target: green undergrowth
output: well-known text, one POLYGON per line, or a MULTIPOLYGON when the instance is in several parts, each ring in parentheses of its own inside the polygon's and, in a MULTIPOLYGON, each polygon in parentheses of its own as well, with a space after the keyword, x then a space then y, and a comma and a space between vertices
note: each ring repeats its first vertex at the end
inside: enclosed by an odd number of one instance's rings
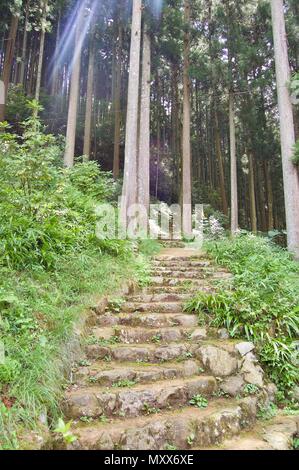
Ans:
POLYGON ((78 162, 70 169, 63 168, 63 139, 48 134, 33 111, 40 109, 35 101, 28 105, 28 118, 20 125, 21 133, 16 135, 6 123, 1 123, 0 127, 0 449, 18 449, 21 430, 36 429, 40 424, 55 426, 60 415, 59 405, 62 394, 66 367, 71 364, 75 350, 75 330, 83 317, 84 309, 93 306, 96 299, 104 293, 112 295, 116 289, 126 281, 134 278, 144 284, 148 279, 147 254, 141 254, 153 248, 140 245, 139 255, 137 244, 124 240, 111 240, 98 233, 99 214, 95 210, 99 203, 117 203, 117 188, 110 173, 103 172, 96 162, 78 162))
POLYGON ((55 424, 61 413, 59 406, 63 391, 64 371, 72 360, 72 340, 76 326, 85 308, 90 307, 102 294, 113 293, 125 280, 137 278, 145 263, 140 257, 136 260, 133 256, 115 257, 90 250, 61 260, 54 273, 36 269, 29 272, 16 272, 3 267, 0 271, 0 304, 1 310, 0 337, 4 343, 6 356, 4 364, 0 365, 0 449, 18 448, 18 435, 21 429, 35 429, 42 421, 50 425, 55 424))
POLYGON ((291 390, 298 381, 298 344, 299 320, 299 266, 288 252, 274 245, 265 239, 251 235, 241 235, 233 239, 224 239, 217 242, 206 242, 205 249, 218 264, 227 268, 235 275, 231 281, 222 281, 215 294, 200 292, 186 305, 186 311, 197 311, 201 321, 216 327, 223 327, 227 328, 232 338, 244 338, 255 343, 259 358, 269 377, 278 387, 282 391, 292 398, 291 390))

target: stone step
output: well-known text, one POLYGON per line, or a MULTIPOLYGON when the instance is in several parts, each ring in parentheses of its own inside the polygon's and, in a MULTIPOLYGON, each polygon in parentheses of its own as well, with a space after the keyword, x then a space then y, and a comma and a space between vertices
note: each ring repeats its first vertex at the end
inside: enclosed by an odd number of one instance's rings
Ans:
POLYGON ((183 287, 187 289, 191 287, 197 288, 198 289, 203 285, 207 285, 207 281, 205 279, 207 278, 185 278, 180 277, 176 278, 165 276, 154 276, 150 278, 150 286, 153 287, 157 286, 172 287, 178 286, 183 287))
POLYGON ((194 270, 190 271, 185 271, 159 270, 158 269, 154 271, 153 270, 151 274, 154 278, 163 276, 164 277, 177 279, 175 278, 187 279, 204 279, 212 275, 212 273, 209 273, 205 271, 194 270))
POLYGON ((163 293, 168 295, 173 294, 184 294, 190 298, 194 295, 199 291, 211 293, 215 292, 215 289, 203 281, 200 286, 192 285, 191 283, 172 286, 168 286, 158 285, 147 287, 143 292, 150 294, 163 294, 163 293))
POLYGON ((173 301, 175 302, 151 302, 147 303, 141 302, 126 302, 121 308, 121 312, 138 312, 143 313, 147 312, 166 313, 183 313, 183 302, 173 301))
POLYGON ((187 272, 200 273, 204 273, 210 271, 211 271, 211 267, 200 267, 186 266, 182 267, 178 265, 174 266, 154 266, 151 272, 154 274, 157 273, 165 273, 169 275, 170 275, 174 272, 178 272, 183 273, 187 272))
POLYGON ((205 370, 207 370, 216 377, 228 377, 237 373, 241 366, 246 382, 248 377, 255 378, 258 372, 254 367, 254 363, 244 361, 245 367, 242 366, 241 356, 237 350, 236 341, 220 341, 216 339, 199 340, 191 342, 189 341, 164 344, 151 344, 147 343, 126 345, 121 343, 110 345, 93 344, 86 347, 85 351, 88 358, 94 360, 103 360, 107 362, 113 361, 126 362, 162 363, 166 361, 173 361, 178 362, 194 358, 198 359, 205 370))
POLYGON ((178 379, 153 383, 150 387, 146 384, 127 388, 115 388, 115 390, 96 386, 87 388, 81 387, 72 389, 66 393, 65 414, 68 419, 79 419, 83 416, 94 418, 98 418, 102 415, 109 417, 115 417, 130 418, 145 415, 151 410, 161 410, 181 407, 187 405, 194 395, 201 395, 206 397, 210 397, 217 391, 217 382, 215 378, 211 376, 201 376, 193 378, 178 379))
MULTIPOLYGON (((256 413, 256 403, 253 398, 242 400, 238 403, 227 400, 213 400, 205 410, 190 406, 176 411, 167 411, 143 417, 134 418, 126 420, 116 420, 108 424, 99 422, 86 425, 81 424, 73 429, 73 433, 78 437, 74 443, 68 445, 68 449, 90 450, 166 450, 171 446, 180 450, 187 450, 194 446, 210 446, 221 442, 225 439, 238 435, 242 429, 248 428, 254 424, 256 413)), ((61 447, 66 445, 61 443, 61 447)))
MULTIPOLYGON (((244 431, 233 439, 228 439, 216 447, 211 447, 207 450, 226 450, 230 451, 235 450, 293 450, 293 438, 297 435, 299 423, 299 416, 286 416, 280 415, 266 422, 257 422, 253 430, 248 432, 244 431)), ((203 448, 196 448, 192 450, 203 450, 203 448)))
POLYGON ((233 275, 227 272, 202 273, 184 272, 173 272, 170 274, 163 273, 163 276, 153 276, 150 278, 150 282, 153 286, 160 285, 168 286, 185 285, 189 283, 194 286, 201 286, 203 281, 209 279, 210 281, 226 279, 232 279, 233 275))
POLYGON ((157 255, 153 257, 153 261, 164 262, 168 262, 168 261, 180 263, 183 262, 193 262, 206 261, 207 257, 205 253, 201 253, 195 252, 192 255, 188 256, 188 254, 184 255, 182 249, 182 254, 180 255, 164 254, 157 255))
POLYGON ((194 315, 187 314, 163 313, 154 313, 142 314, 138 313, 134 314, 115 314, 107 313, 97 317, 96 322, 98 326, 109 326, 124 325, 138 327, 138 326, 154 328, 158 327, 175 326, 190 327, 194 327, 198 326, 198 318, 194 315))
POLYGON ((92 336, 95 340, 107 342, 111 341, 128 344, 139 343, 167 343, 192 340, 195 341, 205 339, 207 338, 207 329, 203 328, 188 328, 170 327, 150 328, 134 327, 136 328, 126 327, 115 328, 111 327, 94 327, 91 332, 92 336))
POLYGON ((164 380, 171 380, 185 377, 189 377, 202 374, 202 370, 197 362, 193 360, 187 360, 180 363, 172 363, 154 364, 156 365, 133 362, 121 364, 117 362, 110 362, 109 364, 96 362, 92 364, 75 368, 73 372, 73 383, 77 385, 88 385, 95 384, 109 387, 121 382, 125 385, 127 381, 143 384, 164 380))
POLYGON ((131 302, 147 303, 154 302, 184 302, 189 299, 190 299, 190 294, 186 293, 181 293, 171 292, 167 293, 168 292, 164 293, 156 294, 150 293, 146 293, 132 296, 128 297, 128 301, 131 302))
POLYGON ((179 241, 171 240, 159 240, 159 242, 163 247, 168 248, 185 248, 186 244, 184 242, 177 240, 179 241))
POLYGON ((152 261, 152 265, 156 267, 166 267, 171 268, 176 267, 180 269, 183 268, 181 269, 192 267, 196 267, 203 268, 211 266, 211 262, 208 260, 193 261, 187 260, 181 260, 177 261, 173 260, 167 260, 160 259, 162 260, 155 260, 155 259, 152 261))
POLYGON ((85 350, 86 351, 86 355, 89 359, 98 360, 104 360, 108 362, 112 360, 122 362, 134 361, 150 363, 161 363, 165 361, 174 361, 185 360, 193 357, 193 353, 191 351, 192 345, 187 342, 185 343, 172 343, 165 345, 147 344, 131 345, 117 344, 105 346, 97 344, 88 345, 85 350))

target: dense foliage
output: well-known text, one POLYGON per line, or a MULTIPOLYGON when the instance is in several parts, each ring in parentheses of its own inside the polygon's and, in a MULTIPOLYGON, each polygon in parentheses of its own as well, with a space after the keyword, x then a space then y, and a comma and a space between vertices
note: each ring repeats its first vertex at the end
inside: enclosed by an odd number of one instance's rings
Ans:
POLYGON ((103 173, 96 162, 77 163, 72 169, 62 169, 61 162, 62 146, 59 139, 43 132, 43 127, 37 118, 30 117, 22 124, 23 132, 21 136, 9 132, 8 127, 4 125, 6 131, 0 134, 0 248, 0 264, 18 269, 39 266, 52 269, 57 262, 57 255, 64 255, 70 252, 79 252, 91 245, 111 252, 118 252, 126 247, 126 243, 100 241, 96 238, 95 231, 96 218, 95 209, 96 205, 113 197, 115 186, 109 173, 103 173))
MULTIPOLYGON (((85 306, 90 306, 92 297, 114 289, 125 279, 133 277, 139 265, 129 243, 125 241, 98 240, 95 235, 95 204, 113 199, 115 187, 110 174, 103 173, 95 162, 77 164, 70 170, 63 169, 60 162, 62 147, 60 140, 46 133, 38 119, 30 116, 22 125, 23 131, 22 135, 13 134, 7 126, 3 125, 0 137, 0 346, 4 343, 5 361, 0 366, 0 449, 18 447, 18 432, 24 422, 29 429, 60 416, 59 405, 62 391, 64 361, 72 361, 71 350, 62 358, 62 349, 73 335, 74 326, 85 306)), ((36 103, 32 103, 30 108, 35 108, 36 103)))
POLYGON ((207 249, 210 254, 220 265, 225 266, 235 275, 232 281, 221 285, 216 294, 200 293, 186 305, 186 310, 191 311, 197 311, 202 321, 218 327, 225 326, 233 338, 240 338, 245 337, 256 344, 261 362, 267 368, 270 378, 283 390, 291 389, 298 380, 297 341, 299 330, 299 267, 287 252, 271 244, 267 240, 250 235, 242 235, 233 240, 225 239, 221 241, 207 243, 207 249))

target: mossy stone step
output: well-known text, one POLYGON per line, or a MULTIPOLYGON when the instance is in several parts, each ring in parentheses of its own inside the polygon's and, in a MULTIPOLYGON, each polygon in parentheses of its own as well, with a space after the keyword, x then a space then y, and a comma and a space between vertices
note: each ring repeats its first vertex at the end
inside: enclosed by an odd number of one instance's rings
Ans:
POLYGON ((115 314, 107 313, 103 315, 98 316, 96 322, 98 326, 111 326, 122 325, 139 327, 140 326, 153 328, 171 326, 194 327, 198 326, 198 319, 195 315, 172 313, 139 313, 115 314))
MULTIPOLYGON (((81 424, 73 429, 77 439, 73 444, 68 445, 68 449, 90 450, 166 450, 169 446, 182 450, 187 450, 192 447, 206 447, 217 444, 230 437, 237 436, 244 428, 252 426, 255 421, 256 411, 256 401, 252 398, 238 401, 215 400, 205 409, 199 409, 195 407, 189 407, 173 411, 165 411, 161 413, 153 413, 148 416, 102 423, 96 422, 87 425, 81 424)), ((61 442, 57 442, 57 448, 62 448, 66 445, 61 442)))
POLYGON ((87 388, 88 387, 73 388, 66 393, 65 412, 66 416, 70 419, 79 419, 83 416, 94 418, 98 418, 102 415, 112 417, 119 416, 124 418, 140 416, 147 414, 149 410, 160 410, 180 407, 188 404, 192 397, 200 394, 209 398, 217 389, 217 382, 215 378, 211 376, 200 376, 195 378, 175 379, 171 381, 167 380, 153 383, 149 386, 148 384, 142 385, 138 384, 132 387, 111 389, 96 386, 87 388))
POLYGON ((204 371, 199 367, 199 363, 190 359, 179 363, 168 363, 158 364, 131 362, 127 362, 122 364, 117 362, 110 362, 109 364, 96 362, 92 364, 88 363, 84 366, 79 366, 73 370, 73 383, 79 385, 88 385, 95 384, 103 386, 110 386, 121 383, 125 386, 128 382, 133 382, 143 384, 164 380, 171 380, 184 377, 189 377, 197 375, 201 375, 204 371))

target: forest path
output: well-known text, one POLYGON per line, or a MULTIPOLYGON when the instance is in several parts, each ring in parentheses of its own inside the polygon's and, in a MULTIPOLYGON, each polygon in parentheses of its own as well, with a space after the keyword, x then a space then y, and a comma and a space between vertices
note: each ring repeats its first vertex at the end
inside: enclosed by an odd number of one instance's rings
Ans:
POLYGON ((75 369, 73 383, 66 392, 65 409, 65 418, 74 420, 72 431, 78 439, 68 449, 127 450, 165 450, 207 448, 223 445, 224 448, 240 448, 243 444, 250 448, 289 448, 296 431, 296 421, 282 418, 284 440, 279 438, 281 428, 274 429, 279 439, 265 440, 261 431, 255 433, 252 429, 255 425, 258 408, 258 400, 267 402, 272 387, 264 384, 264 375, 252 352, 254 348, 253 344, 229 339, 226 330, 200 326, 198 316, 184 312, 184 303, 197 291, 213 291, 213 280, 232 276, 226 271, 214 265, 206 255, 198 250, 186 249, 168 241, 167 247, 152 260, 152 275, 150 285, 140 292, 129 295, 121 305, 112 305, 97 316, 96 325, 91 328, 85 352, 86 356, 75 369), (246 384, 260 384, 259 394, 248 396, 246 384), (249 435, 241 434, 248 429, 249 435), (235 439, 238 435, 238 447, 235 439))

